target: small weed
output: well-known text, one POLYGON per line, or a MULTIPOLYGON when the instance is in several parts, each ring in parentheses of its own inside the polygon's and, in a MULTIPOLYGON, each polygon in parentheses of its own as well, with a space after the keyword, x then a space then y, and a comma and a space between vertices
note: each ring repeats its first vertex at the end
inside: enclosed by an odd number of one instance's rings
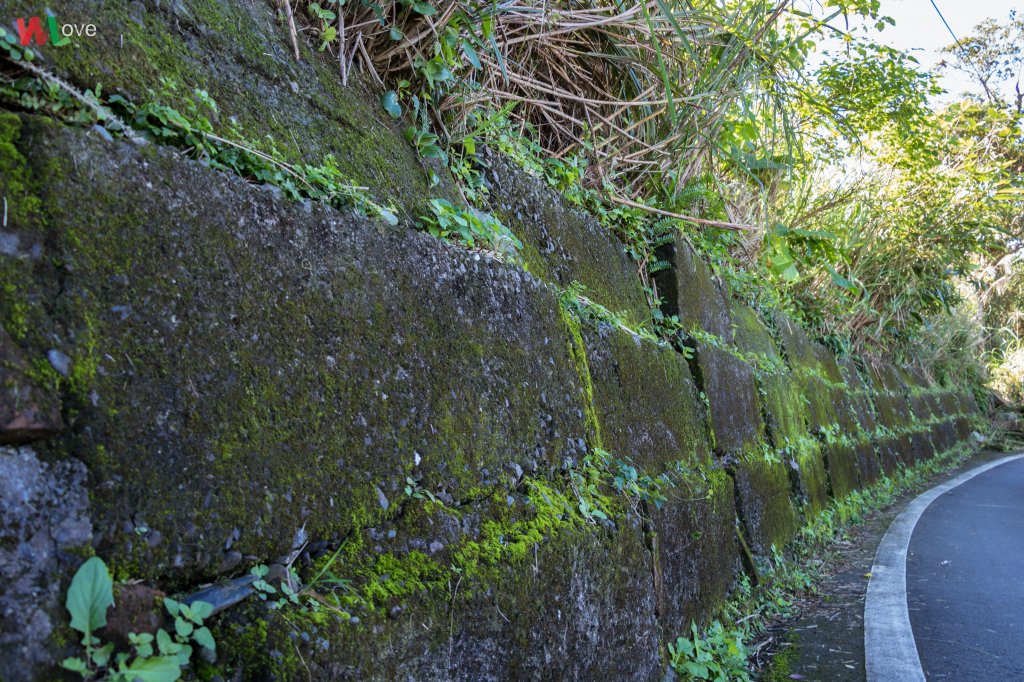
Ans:
POLYGON ((471 248, 481 248, 493 253, 503 260, 519 261, 518 251, 523 248, 523 244, 514 233, 499 220, 488 214, 473 208, 457 208, 444 199, 432 199, 430 203, 432 215, 420 217, 419 225, 433 236, 471 248))
POLYGON ((106 612, 113 603, 113 584, 105 563, 95 556, 86 561, 77 571, 68 590, 66 606, 71 616, 71 628, 83 634, 84 656, 68 657, 60 663, 62 668, 80 674, 83 679, 107 682, 133 682, 140 679, 149 682, 173 682, 181 677, 183 667, 188 666, 196 645, 215 653, 216 644, 204 621, 212 614, 213 606, 200 600, 188 605, 165 597, 164 606, 174 621, 173 633, 160 629, 155 633, 130 633, 128 637, 132 651, 115 653, 113 642, 103 644, 95 634, 107 624, 106 612))
POLYGON ((743 641, 744 633, 738 629, 727 629, 716 619, 702 635, 698 630, 696 623, 691 623, 692 638, 679 637, 668 645, 672 668, 689 680, 710 680, 726 682, 731 680, 749 682, 751 678, 747 668, 748 653, 743 641))

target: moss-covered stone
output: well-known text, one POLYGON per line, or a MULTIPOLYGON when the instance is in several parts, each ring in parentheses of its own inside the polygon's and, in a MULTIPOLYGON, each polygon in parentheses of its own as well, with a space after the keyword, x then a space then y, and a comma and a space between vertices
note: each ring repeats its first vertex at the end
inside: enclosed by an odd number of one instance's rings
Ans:
POLYGON ((710 346, 699 344, 695 353, 703 390, 709 403, 716 454, 738 453, 759 448, 764 434, 759 395, 751 367, 728 352, 710 346))
POLYGON ((832 367, 822 367, 821 357, 826 357, 821 347, 810 339, 804 330, 784 315, 778 315, 776 324, 783 342, 787 360, 800 387, 807 409, 809 427, 813 433, 817 434, 834 427, 838 420, 837 407, 834 400, 832 382, 836 378, 827 371, 832 367))
POLYGON ((752 455, 730 463, 729 468, 735 482, 737 505, 743 525, 744 535, 751 549, 755 554, 768 555, 773 545, 781 549, 791 540, 797 529, 796 518, 790 496, 790 483, 786 470, 781 462, 756 455, 752 455))
POLYGON ((831 494, 837 499, 842 499, 859 487, 858 462, 858 456, 854 446, 836 443, 827 443, 822 446, 826 464, 831 494))
POLYGON ((490 199, 492 211, 524 242, 524 256, 529 270, 544 279, 563 288, 576 281, 586 288, 586 296, 616 313, 623 313, 629 324, 640 325, 649 321, 650 312, 637 271, 637 265, 628 257, 620 243, 591 215, 573 208, 541 179, 530 175, 496 153, 486 156, 490 167, 488 173, 492 184, 490 199))
POLYGON ((666 316, 676 315, 686 327, 696 327, 729 343, 733 340, 732 322, 730 318, 728 297, 720 283, 697 254, 691 243, 681 235, 677 235, 673 242, 660 248, 657 256, 671 265, 654 276, 658 291, 663 300, 663 311, 666 316))
POLYGON ((829 502, 828 487, 828 477, 819 445, 815 440, 807 439, 800 442, 803 446, 788 454, 786 463, 789 467, 791 484, 795 493, 795 502, 803 513, 804 518, 809 519, 826 508, 829 502))
POLYGON ((104 529, 98 550, 122 576, 160 578, 171 587, 217 574, 227 540, 238 535, 232 550, 269 560, 288 552, 300 527, 310 538, 335 539, 395 514, 408 476, 451 500, 471 499, 514 465, 533 472, 578 456, 584 432, 582 388, 568 352, 555 294, 524 273, 430 238, 314 207, 310 211, 160 149, 141 149, 32 120, 17 145, 31 152, 29 171, 48 180, 37 189, 44 215, 21 231, 46 237, 43 260, 61 265, 54 278, 40 271, 18 285, 38 295, 26 299, 49 335, 29 334, 20 347, 30 360, 44 358, 51 345, 71 359, 70 375, 61 381, 68 430, 44 449, 49 458, 78 457, 89 466, 97 525, 104 529), (54 280, 61 291, 47 306, 41 303, 54 280))
POLYGON ((871 398, 871 389, 864 381, 859 367, 851 357, 838 360, 844 381, 848 387, 847 397, 857 428, 853 434, 855 442, 854 447, 856 452, 858 472, 861 487, 872 484, 880 478, 882 471, 879 461, 874 436, 878 425, 875 416, 875 410, 871 398))
POLYGON ((454 576, 448 588, 429 595, 414 594, 384 612, 362 616, 358 623, 328 614, 312 618, 288 610, 267 613, 255 606, 231 619, 215 632, 224 655, 220 667, 245 680, 335 679, 372 680, 417 679, 475 680, 493 679, 593 679, 607 674, 616 678, 657 679, 662 670, 652 585, 651 556, 638 520, 634 518, 615 529, 580 528, 566 533, 557 541, 532 544, 527 558, 498 565, 486 578, 454 576))
MULTIPOLYGON (((38 48, 42 63, 82 90, 101 84, 105 93, 119 93, 139 103, 157 98, 185 112, 196 88, 206 90, 219 106, 214 127, 224 136, 237 140, 236 131, 263 152, 279 151, 286 161, 320 165, 328 153, 334 156, 340 169, 357 185, 366 186, 381 201, 396 200, 402 213, 413 218, 423 212, 428 197, 440 196, 455 200, 458 195, 444 168, 434 168, 443 179, 441 186, 429 188, 425 164, 401 135, 402 122, 392 121, 379 104, 379 91, 357 73, 346 88, 342 86, 336 61, 306 45, 300 33, 301 62, 295 62, 285 22, 274 13, 274 3, 233 0, 183 0, 156 4, 70 0, 54 8, 62 22, 96 25, 96 37, 73 38, 70 46, 38 48)), ((42 7, 28 0, 13 0, 5 6, 7 17, 36 15, 42 7)))
POLYGON ((711 451, 703 411, 686 362, 677 352, 626 333, 610 325, 600 324, 596 328, 586 327, 583 333, 593 385, 595 407, 605 449, 618 456, 628 457, 652 473, 659 473, 677 462, 692 465, 707 463, 711 451))
POLYGON ((734 502, 734 485, 731 477, 721 470, 704 470, 679 480, 677 486, 668 492, 668 499, 660 509, 649 509, 653 548, 656 562, 655 587, 659 623, 668 637, 687 631, 690 621, 705 622, 724 599, 739 565, 734 532, 736 513, 734 502))
POLYGON ((735 335, 735 346, 741 351, 763 358, 766 365, 775 369, 758 372, 756 376, 768 436, 774 448, 781 449, 807 434, 807 417, 806 406, 793 373, 786 366, 768 329, 760 320, 752 309, 734 300, 730 305, 735 335))

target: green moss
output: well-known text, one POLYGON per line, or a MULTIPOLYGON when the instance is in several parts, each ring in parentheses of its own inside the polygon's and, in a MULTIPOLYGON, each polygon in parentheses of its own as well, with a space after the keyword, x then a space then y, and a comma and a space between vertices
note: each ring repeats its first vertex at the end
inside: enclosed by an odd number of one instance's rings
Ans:
POLYGON ((567 347, 582 385, 583 393, 583 405, 588 445, 592 448, 603 448, 600 424, 594 400, 594 389, 587 356, 586 346, 583 339, 580 322, 564 305, 560 307, 561 318, 568 334, 567 347))
MULTIPOLYGON (((115 34, 103 40, 81 40, 61 49, 42 48, 49 60, 78 87, 86 90, 101 82, 105 92, 116 92, 140 103, 158 97, 183 112, 193 105, 193 88, 205 89, 221 107, 216 132, 231 139, 245 138, 265 153, 279 152, 285 161, 320 164, 329 152, 338 160, 342 171, 356 185, 369 187, 374 196, 397 200, 408 219, 423 213, 430 196, 455 197, 446 168, 435 169, 445 180, 441 186, 430 188, 422 161, 402 137, 399 127, 381 113, 374 88, 355 75, 348 87, 342 87, 335 63, 299 42, 304 62, 293 62, 286 28, 274 20, 270 6, 190 0, 146 11, 134 5, 73 0, 62 5, 62 16, 77 16, 115 34), (244 81, 246 88, 234 87, 244 81)), ((9 8, 13 17, 38 12, 37 6, 18 0, 9 8)))
MULTIPOLYGON (((36 194, 35 182, 25 156, 19 145, 22 135, 22 122, 19 117, 8 112, 0 111, 0 218, 3 222, 0 229, 18 234, 30 234, 37 220, 41 202, 36 194)), ((27 258, 11 257, 0 257, 0 290, 4 294, 0 299, 0 322, 11 338, 20 343, 26 341, 39 319, 29 299, 30 293, 26 286, 32 267, 31 261, 27 258)))
POLYGON ((39 210, 39 200, 33 193, 34 187, 25 157, 17 146, 22 130, 22 123, 18 116, 9 112, 0 111, 0 193, 3 197, 3 213, 6 218, 5 228, 24 226, 39 210))

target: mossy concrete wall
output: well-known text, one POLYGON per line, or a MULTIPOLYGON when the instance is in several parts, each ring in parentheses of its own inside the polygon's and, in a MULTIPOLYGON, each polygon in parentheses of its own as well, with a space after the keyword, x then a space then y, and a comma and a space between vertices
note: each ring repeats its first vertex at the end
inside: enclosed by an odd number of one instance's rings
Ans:
MULTIPOLYGON (((295 61, 280 3, 256 1, 178 0, 171 2, 105 2, 101 0, 69 0, 51 8, 63 23, 96 25, 96 37, 76 39, 67 47, 38 49, 39 63, 83 91, 101 85, 105 93, 119 93, 138 103, 154 99, 188 112, 195 88, 204 90, 218 103, 218 111, 211 114, 218 134, 248 144, 265 153, 279 152, 285 161, 321 164, 329 153, 354 184, 367 187, 377 199, 395 201, 400 213, 409 218, 423 213, 428 197, 441 196, 454 200, 459 196, 446 170, 438 164, 431 166, 441 179, 441 186, 429 187, 427 166, 402 136, 402 122, 392 121, 379 103, 380 95, 366 74, 355 73, 348 87, 342 87, 336 60, 327 59, 300 39, 301 62, 295 61)), ((5 19, 38 15, 44 8, 30 0, 5 1, 5 19)))
MULTIPOLYGON (((335 547, 344 553, 338 570, 354 589, 350 621, 329 613, 285 623, 251 605, 226 613, 215 625, 223 656, 217 665, 249 679, 288 678, 307 665, 316 678, 517 679, 557 676, 656 679, 664 672, 664 642, 710 614, 724 598, 740 565, 736 526, 757 555, 786 544, 796 530, 798 511, 809 515, 826 504, 824 443, 811 438, 810 402, 785 337, 707 280, 701 283, 721 310, 703 313, 725 337, 704 337, 693 358, 610 324, 579 321, 560 304, 557 283, 418 233, 317 206, 301 206, 158 147, 141 147, 34 118, 2 114, 3 192, 12 208, 2 261, 4 369, 33 405, 50 405, 52 426, 34 433, 32 448, 3 455, 5 464, 40 461, 82 498, 70 521, 37 520, 67 527, 46 570, 31 572, 16 552, 2 558, 24 578, 2 598, 8 606, 45 587, 34 630, 18 619, 5 623, 4 679, 29 679, 75 648, 57 599, 80 555, 96 551, 121 579, 142 579, 170 592, 247 572, 249 566, 299 554, 316 567, 335 547), (651 476, 664 476, 664 501, 623 501, 605 490, 608 520, 581 518, 570 475, 598 447, 651 476), (47 653, 21 666, 26 633, 47 653)), ((621 265, 620 252, 610 240, 573 258, 607 252, 621 265)), ((968 399, 916 388, 961 410, 968 399)))
MULTIPOLYGON (((578 317, 559 298, 573 281, 585 285, 587 297, 640 327, 651 315, 633 263, 595 219, 575 211, 540 181, 493 157, 491 206, 525 243, 526 270, 408 229, 428 197, 458 197, 442 169, 440 186, 428 187, 425 168, 363 82, 342 89, 332 66, 303 45, 301 64, 291 58, 286 30, 268 3, 184 1, 147 7, 73 0, 60 10, 63 22, 90 22, 123 38, 45 52, 41 64, 82 89, 96 84, 141 102, 158 97, 183 109, 193 87, 206 88, 219 102, 218 124, 291 161, 321 162, 332 153, 350 178, 399 208, 403 224, 393 227, 315 204, 300 204, 154 145, 141 146, 29 116, 0 112, 0 190, 9 211, 0 241, 0 445, 1 480, 0 612, 16 614, 0 623, 0 679, 53 679, 53 662, 77 650, 60 597, 84 555, 100 554, 119 580, 140 580, 173 594, 245 574, 254 564, 293 561, 307 579, 326 566, 349 586, 343 595, 348 613, 269 612, 256 600, 227 611, 213 622, 221 656, 201 674, 233 679, 660 679, 666 671, 666 642, 714 614, 741 568, 741 537, 756 555, 784 545, 829 500, 968 437, 977 406, 968 394, 955 393, 893 368, 838 360, 786 318, 768 320, 729 294, 684 238, 665 249, 673 266, 656 280, 667 309, 693 331, 670 344, 578 317), (621 495, 611 481, 588 479, 598 452, 608 452, 610 474, 634 470, 659 486, 660 496, 621 495)), ((39 9, 16 0, 11 12, 32 15, 39 9)))

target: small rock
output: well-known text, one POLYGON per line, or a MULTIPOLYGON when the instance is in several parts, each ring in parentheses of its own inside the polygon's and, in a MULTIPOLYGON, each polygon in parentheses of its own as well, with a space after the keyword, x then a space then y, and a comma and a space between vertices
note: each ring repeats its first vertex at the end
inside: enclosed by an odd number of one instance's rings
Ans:
POLYGON ((141 584, 130 584, 117 587, 114 604, 107 616, 106 636, 116 642, 127 643, 129 633, 147 633, 154 634, 163 623, 163 611, 158 606, 158 600, 164 597, 164 593, 141 584))
POLYGON ((222 573, 226 573, 234 569, 242 563, 243 557, 240 552, 233 550, 225 553, 218 567, 218 572, 222 573))
POLYGON ((96 132, 101 137, 106 141, 113 142, 113 138, 109 131, 105 128, 98 124, 92 125, 92 130, 96 132))
POLYGON ((386 511, 389 509, 390 504, 387 498, 384 493, 379 487, 375 487, 375 490, 378 496, 378 500, 382 508, 386 511))
POLYGON ((19 238, 17 234, 4 233, 0 232, 0 254, 11 256, 16 256, 19 251, 19 238))
POLYGON ((28 443, 55 435, 62 427, 59 397, 51 390, 45 390, 28 378, 29 363, 4 330, 0 327, 0 444, 19 444, 28 443))
POLYGON ((240 535, 240 528, 234 527, 224 544, 224 551, 230 550, 234 543, 239 539, 240 535))
POLYGON ((47 352, 47 359, 55 371, 65 378, 69 377, 71 366, 71 360, 67 355, 57 349, 52 349, 47 352))

